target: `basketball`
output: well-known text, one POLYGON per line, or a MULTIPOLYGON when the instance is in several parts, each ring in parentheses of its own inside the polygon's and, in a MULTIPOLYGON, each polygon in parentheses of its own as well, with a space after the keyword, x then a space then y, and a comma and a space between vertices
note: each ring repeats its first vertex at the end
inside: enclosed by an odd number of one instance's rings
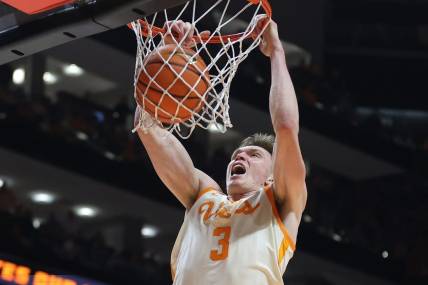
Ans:
POLYGON ((173 44, 169 44, 162 47, 148 55, 144 61, 145 72, 143 69, 138 78, 136 89, 136 98, 138 103, 146 111, 161 122, 170 124, 183 122, 191 118, 193 113, 200 111, 204 105, 204 97, 206 92, 210 86, 209 74, 206 70, 206 65, 202 58, 198 55, 194 57, 195 51, 189 48, 178 47, 173 44))

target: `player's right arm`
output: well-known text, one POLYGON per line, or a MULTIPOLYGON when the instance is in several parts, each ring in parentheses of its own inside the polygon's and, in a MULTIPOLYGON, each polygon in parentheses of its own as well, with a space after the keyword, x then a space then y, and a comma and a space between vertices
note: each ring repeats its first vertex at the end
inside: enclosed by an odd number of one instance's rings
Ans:
MULTIPOLYGON (((176 137, 166 130, 155 124, 145 132, 141 128, 137 129, 137 133, 147 152, 154 168, 157 174, 165 185, 188 210, 192 206, 200 190, 210 187, 220 189, 217 183, 209 176, 195 167, 188 153, 184 147, 176 137)), ((137 105, 134 124, 136 126, 140 117, 141 108, 137 105)))

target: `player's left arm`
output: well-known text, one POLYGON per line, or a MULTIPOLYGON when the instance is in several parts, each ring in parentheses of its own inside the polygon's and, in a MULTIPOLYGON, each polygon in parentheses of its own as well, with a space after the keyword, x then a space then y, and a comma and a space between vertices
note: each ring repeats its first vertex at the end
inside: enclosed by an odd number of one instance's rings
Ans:
MULTIPOLYGON (((275 198, 279 208, 280 214, 292 238, 296 241, 298 228, 307 199, 307 192, 305 180, 306 171, 300 148, 298 137, 299 129, 299 116, 297 100, 293 85, 286 65, 285 54, 280 40, 278 35, 277 24, 272 21, 263 33, 263 39, 260 49, 266 56, 270 57, 271 67, 271 87, 269 101, 269 105, 272 122, 276 137, 273 153, 273 179, 274 183, 273 188, 275 198)), ((263 20, 261 20, 258 27, 263 26, 263 20)))

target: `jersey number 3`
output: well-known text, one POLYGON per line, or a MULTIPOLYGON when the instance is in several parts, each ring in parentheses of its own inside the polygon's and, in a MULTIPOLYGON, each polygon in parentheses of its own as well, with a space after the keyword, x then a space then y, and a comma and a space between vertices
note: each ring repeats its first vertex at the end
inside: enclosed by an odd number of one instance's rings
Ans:
POLYGON ((218 227, 214 229, 213 234, 214 237, 222 237, 222 238, 218 240, 219 249, 211 250, 210 255, 211 260, 216 261, 223 260, 227 258, 228 256, 229 242, 231 229, 230 225, 226 227, 218 227))

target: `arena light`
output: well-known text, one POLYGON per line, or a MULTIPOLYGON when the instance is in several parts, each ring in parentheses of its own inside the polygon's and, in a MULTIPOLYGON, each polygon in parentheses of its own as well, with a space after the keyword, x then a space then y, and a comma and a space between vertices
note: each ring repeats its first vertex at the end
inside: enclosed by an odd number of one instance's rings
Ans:
POLYGON ((106 151, 104 154, 105 157, 111 160, 115 160, 116 158, 115 154, 109 151, 106 151))
POLYGON ((34 219, 33 217, 32 224, 35 229, 38 229, 44 221, 42 218, 35 217, 34 219))
POLYGON ((13 177, 5 175, 0 175, 0 190, 2 190, 8 188, 13 188, 16 183, 15 179, 13 177))
POLYGON ((22 68, 18 68, 13 71, 12 79, 14 84, 19 85, 23 84, 25 80, 25 70, 22 68))
POLYGON ((55 195, 51 194, 52 193, 42 191, 38 191, 36 192, 32 192, 30 196, 32 201, 39 204, 50 204, 54 202, 56 198, 55 195))
POLYGON ((265 80, 262 76, 258 75, 255 77, 255 82, 260 85, 263 85, 265 82, 265 80))
POLYGON ((91 218, 97 216, 99 212, 99 210, 94 207, 90 206, 76 206, 74 209, 75 214, 80 217, 91 218))
POLYGON ((384 250, 382 253, 382 257, 385 259, 388 258, 389 254, 388 251, 384 250))
POLYGON ((148 238, 152 238, 158 235, 159 230, 155 227, 151 225, 144 225, 141 230, 141 233, 143 237, 148 238))
POLYGON ((341 242, 342 241, 342 237, 338 234, 337 233, 333 233, 332 235, 332 239, 337 242, 341 242))
POLYGON ((315 102, 315 108, 320 109, 318 110, 323 110, 324 109, 324 105, 323 104, 319 102, 315 102))
POLYGON ((313 222, 312 221, 312 217, 306 214, 302 216, 304 217, 303 218, 304 222, 309 223, 313 222))
POLYGON ((65 74, 69 76, 79 76, 83 74, 84 72, 84 70, 82 68, 75 64, 71 64, 64 66, 63 70, 64 74, 65 74))
POLYGON ((88 135, 86 133, 78 131, 77 133, 76 131, 76 136, 79 140, 86 141, 88 139, 88 135))
POLYGON ((50 72, 45 72, 43 75, 43 79, 46 84, 50 84, 48 85, 54 84, 58 81, 58 77, 54 74, 50 72))

